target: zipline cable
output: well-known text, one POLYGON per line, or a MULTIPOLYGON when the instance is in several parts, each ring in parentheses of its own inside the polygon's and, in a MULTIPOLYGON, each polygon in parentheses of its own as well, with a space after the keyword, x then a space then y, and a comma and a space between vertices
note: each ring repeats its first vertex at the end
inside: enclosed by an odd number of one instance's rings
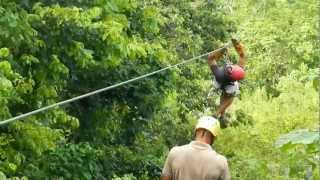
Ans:
POLYGON ((210 54, 220 50, 223 48, 228 48, 232 45, 228 44, 227 44, 223 46, 223 47, 210 52, 205 53, 187 60, 181 62, 174 65, 171 65, 162 69, 157 70, 128 80, 103 88, 84 94, 73 98, 49 105, 33 111, 10 118, 6 120, 0 122, 0 126, 19 120, 24 118, 41 112, 52 108, 66 104, 85 98, 108 90, 113 89, 120 86, 148 77, 153 75, 181 65, 189 63, 204 56, 206 56, 210 54))

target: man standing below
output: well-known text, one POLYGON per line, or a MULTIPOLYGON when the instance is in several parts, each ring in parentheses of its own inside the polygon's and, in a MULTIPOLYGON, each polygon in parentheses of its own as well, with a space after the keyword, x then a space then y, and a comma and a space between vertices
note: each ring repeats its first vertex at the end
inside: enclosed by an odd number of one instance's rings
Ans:
POLYGON ((243 80, 245 75, 244 69, 245 63, 245 59, 244 46, 238 41, 232 38, 232 42, 235 49, 239 56, 238 64, 232 64, 229 62, 222 67, 218 66, 217 61, 220 60, 223 55, 225 55, 228 50, 227 48, 223 48, 208 55, 208 64, 213 74, 213 84, 215 88, 222 91, 220 99, 220 104, 216 113, 214 116, 219 118, 222 128, 227 127, 228 122, 225 117, 225 112, 228 107, 232 104, 234 97, 240 93, 239 89, 239 85, 238 81, 243 80))
POLYGON ((166 160, 162 173, 162 180, 229 180, 230 176, 227 161, 225 157, 219 154, 213 150, 211 146, 216 139, 220 130, 220 125, 218 120, 210 116, 204 116, 199 119, 195 129, 195 140, 186 145, 174 147, 171 149, 166 160))

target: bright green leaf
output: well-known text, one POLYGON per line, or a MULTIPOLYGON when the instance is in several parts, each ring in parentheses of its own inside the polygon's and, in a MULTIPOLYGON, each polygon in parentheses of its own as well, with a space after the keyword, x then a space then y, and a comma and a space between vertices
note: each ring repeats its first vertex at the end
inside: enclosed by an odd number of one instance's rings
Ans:
POLYGON ((10 52, 8 48, 1 48, 0 51, 0 58, 5 58, 9 56, 10 52))
POLYGON ((316 141, 320 140, 319 132, 315 131, 310 131, 306 129, 302 129, 300 130, 296 130, 284 135, 280 136, 276 142, 275 145, 277 148, 280 148, 285 145, 290 143, 295 144, 310 144, 315 142, 316 141))

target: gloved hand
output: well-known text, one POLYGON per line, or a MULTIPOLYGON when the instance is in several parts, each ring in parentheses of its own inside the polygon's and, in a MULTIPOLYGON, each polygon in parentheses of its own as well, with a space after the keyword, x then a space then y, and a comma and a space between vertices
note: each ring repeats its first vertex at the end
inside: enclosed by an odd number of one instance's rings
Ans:
POLYGON ((232 43, 236 51, 239 55, 240 56, 244 56, 244 46, 240 41, 235 39, 231 39, 232 41, 232 43))
POLYGON ((226 47, 222 47, 218 49, 214 52, 210 54, 212 54, 212 55, 218 58, 219 58, 225 54, 228 50, 228 48, 226 47))
POLYGON ((215 61, 217 60, 225 54, 228 50, 226 47, 221 47, 223 48, 220 48, 213 52, 208 55, 208 61, 212 61, 215 60, 215 61))

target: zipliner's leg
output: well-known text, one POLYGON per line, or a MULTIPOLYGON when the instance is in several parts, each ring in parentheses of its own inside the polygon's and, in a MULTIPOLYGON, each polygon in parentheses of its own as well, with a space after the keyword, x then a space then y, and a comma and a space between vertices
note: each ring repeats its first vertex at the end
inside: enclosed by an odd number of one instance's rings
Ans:
POLYGON ((218 108, 218 110, 216 114, 216 115, 218 118, 223 116, 227 108, 232 104, 234 97, 226 94, 226 93, 223 92, 220 98, 220 104, 218 108))

